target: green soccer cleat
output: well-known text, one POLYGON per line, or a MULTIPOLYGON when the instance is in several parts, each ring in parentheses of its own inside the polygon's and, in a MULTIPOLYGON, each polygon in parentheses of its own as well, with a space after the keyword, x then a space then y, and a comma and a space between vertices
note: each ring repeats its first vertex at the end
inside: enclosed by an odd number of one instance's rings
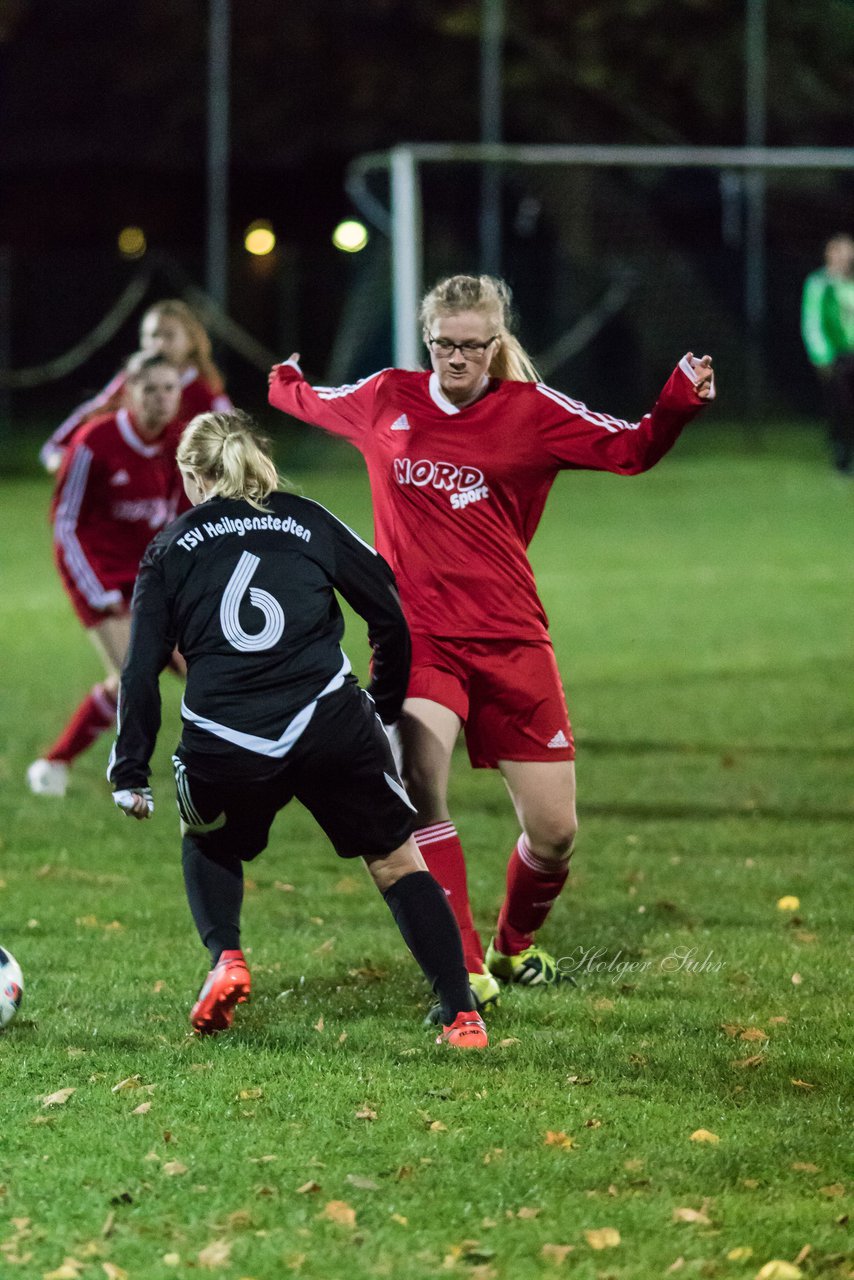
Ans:
POLYGON ((563 982, 568 982, 572 985, 577 985, 570 975, 561 973, 554 957, 538 945, 532 944, 517 955, 507 956, 496 950, 494 938, 489 944, 485 962, 488 970, 495 978, 505 982, 528 986, 554 985, 563 982))
MULTIPOLYGON (((495 978, 488 971, 479 973, 469 973, 469 982, 477 1013, 482 1016, 497 1007, 500 1002, 500 987, 495 978)), ((442 1010, 441 1005, 437 1003, 429 1011, 424 1020, 424 1025, 440 1025, 442 1016, 442 1010)))

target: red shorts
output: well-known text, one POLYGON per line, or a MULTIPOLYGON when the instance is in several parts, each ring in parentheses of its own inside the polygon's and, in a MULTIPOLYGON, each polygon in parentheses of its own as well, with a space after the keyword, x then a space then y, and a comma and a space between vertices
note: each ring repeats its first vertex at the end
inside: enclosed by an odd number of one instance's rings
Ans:
MULTIPOLYGON (((115 616, 100 610, 94 609, 80 591, 63 563, 61 557, 57 556, 56 562, 62 583, 76 613, 85 628, 89 629, 97 626, 110 616, 115 616)), ((124 612, 129 611, 134 585, 134 579, 115 588, 121 592, 125 608, 124 612)))
POLYGON ((407 696, 429 699, 449 708, 462 720, 470 762, 474 768, 496 768, 499 760, 524 761, 566 761, 575 759, 574 743, 565 697, 552 646, 548 641, 437 638, 412 634, 412 666, 407 696))

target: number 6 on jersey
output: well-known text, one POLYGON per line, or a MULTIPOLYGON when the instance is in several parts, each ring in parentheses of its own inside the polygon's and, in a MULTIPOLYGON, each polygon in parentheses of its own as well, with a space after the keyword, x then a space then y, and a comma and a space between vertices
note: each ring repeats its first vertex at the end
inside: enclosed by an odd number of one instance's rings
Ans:
POLYGON ((234 648, 243 652, 256 652, 272 648, 282 636, 285 625, 284 612, 278 602, 268 591, 248 586, 261 561, 259 557, 244 550, 225 589, 220 608, 220 621, 225 637, 234 648), (251 635, 241 627, 239 617, 240 602, 248 587, 250 603, 264 614, 265 624, 261 631, 251 635))

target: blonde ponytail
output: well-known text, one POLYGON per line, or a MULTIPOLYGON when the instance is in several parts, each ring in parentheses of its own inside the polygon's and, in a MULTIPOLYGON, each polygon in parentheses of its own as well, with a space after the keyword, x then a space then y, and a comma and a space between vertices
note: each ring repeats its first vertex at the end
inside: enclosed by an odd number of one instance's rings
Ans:
POLYGON ((510 329, 512 318, 511 292, 508 285, 499 278, 487 275, 476 276, 458 275, 440 280, 423 298, 419 311, 419 319, 426 338, 436 317, 442 315, 451 315, 466 311, 479 312, 490 318, 490 325, 501 340, 490 366, 490 375, 499 379, 534 382, 539 381, 539 375, 529 356, 510 329))
POLYGON ((177 452, 177 462, 182 471, 192 472, 201 481, 208 496, 242 499, 259 510, 268 510, 263 504, 269 495, 285 483, 279 475, 269 453, 270 442, 258 434, 252 419, 240 410, 227 413, 213 412, 197 415, 184 430, 177 452))

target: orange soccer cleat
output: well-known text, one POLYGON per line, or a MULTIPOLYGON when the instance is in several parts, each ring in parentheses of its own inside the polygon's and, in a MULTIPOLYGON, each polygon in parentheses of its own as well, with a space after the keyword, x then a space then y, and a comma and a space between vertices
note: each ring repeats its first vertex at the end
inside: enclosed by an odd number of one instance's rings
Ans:
POLYGON ((207 1035, 226 1030, 232 1026, 235 1005, 249 1001, 251 989, 251 977, 241 950, 223 952, 218 962, 208 975, 190 1015, 191 1024, 196 1034, 207 1035))
POLYGON ((452 1047, 464 1049, 481 1049, 488 1046, 488 1037, 486 1027, 480 1015, 475 1011, 465 1011, 457 1014, 453 1023, 449 1026, 443 1026, 441 1034, 436 1038, 436 1044, 446 1044, 452 1047))

